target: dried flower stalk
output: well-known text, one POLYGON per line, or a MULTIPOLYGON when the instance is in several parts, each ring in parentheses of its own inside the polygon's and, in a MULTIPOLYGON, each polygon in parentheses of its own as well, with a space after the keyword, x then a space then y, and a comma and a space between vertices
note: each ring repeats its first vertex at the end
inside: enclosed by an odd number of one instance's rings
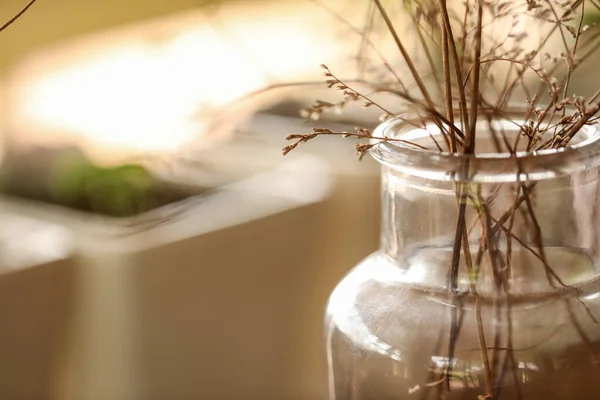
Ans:
MULTIPOLYGON (((402 81, 379 51, 375 52, 387 72, 391 74, 393 85, 369 78, 365 73, 354 84, 361 86, 359 90, 340 80, 323 64, 327 86, 342 91, 344 98, 337 103, 319 101, 303 112, 302 116, 315 120, 330 110, 337 110, 352 102, 361 102, 364 107, 376 107, 382 112, 381 121, 399 115, 418 115, 406 123, 425 129, 432 124, 440 130, 438 135, 430 134, 431 144, 407 142, 395 137, 375 137, 368 129, 356 128, 355 132, 338 132, 317 128, 309 133, 288 135, 287 139, 294 142, 283 149, 284 154, 319 136, 332 135, 357 139, 356 149, 360 159, 373 147, 385 142, 394 142, 417 149, 455 154, 477 155, 477 135, 482 120, 486 120, 497 151, 516 158, 518 153, 567 147, 585 125, 597 123, 600 107, 600 90, 586 97, 570 93, 571 81, 578 69, 600 46, 600 26, 585 26, 586 0, 522 0, 506 1, 466 0, 460 8, 450 8, 446 0, 402 0, 406 10, 410 14, 427 62, 422 67, 407 48, 381 0, 371 0, 368 29, 359 32, 363 35, 361 52, 376 48, 369 37, 379 22, 390 34, 413 81, 402 81), (512 138, 494 128, 492 122, 497 119, 511 120, 518 128, 519 134, 512 138), (510 103, 518 98, 526 107, 525 118, 513 122, 510 103), (528 50, 521 44, 529 38, 533 24, 542 32, 541 39, 528 50), (383 104, 376 98, 383 93, 396 95, 398 102, 392 105, 383 104), (549 47, 557 37, 563 49, 557 55, 549 47), (503 23, 503 35, 494 35, 494 29, 503 23), (503 76, 498 80, 498 66, 507 66, 503 76), (372 10, 377 10, 379 19, 374 19, 372 10)), ((485 392, 478 399, 498 399, 500 395, 499 383, 508 372, 515 378, 518 398, 523 396, 516 374, 517 368, 514 354, 511 298, 513 240, 542 264, 550 287, 563 290, 570 288, 553 269, 544 245, 542 231, 534 206, 536 182, 518 182, 510 190, 514 199, 512 205, 500 215, 494 215, 492 210, 499 188, 487 196, 483 194, 479 184, 456 183, 457 219, 447 285, 453 306, 447 351, 450 362, 440 376, 432 376, 431 388, 437 387, 440 400, 450 389, 455 349, 463 324, 462 305, 465 294, 458 286, 459 266, 463 258, 470 279, 468 293, 474 300, 485 392), (485 257, 494 279, 498 301, 495 318, 508 320, 508 336, 503 347, 499 331, 490 338, 485 333, 477 280, 485 257), (471 255, 471 228, 467 228, 466 213, 474 207, 480 227, 479 250, 471 255), (516 219, 521 221, 523 232, 517 232, 516 219), (506 355, 500 363, 499 351, 505 351, 506 355)), ((582 342, 592 349, 590 340, 573 311, 574 304, 565 299, 565 309, 582 342)), ((470 158, 464 158, 462 176, 468 176, 470 158)), ((600 1, 589 0, 588 4, 600 11, 600 1)), ((578 300, 593 321, 597 318, 578 300)), ((367 57, 361 56, 361 62, 366 63, 367 57)))
POLYGON ((17 21, 23 14, 29 10, 29 8, 38 0, 30 0, 20 11, 7 21, 3 24, 0 27, 0 32, 4 31, 6 29, 11 25, 17 21))

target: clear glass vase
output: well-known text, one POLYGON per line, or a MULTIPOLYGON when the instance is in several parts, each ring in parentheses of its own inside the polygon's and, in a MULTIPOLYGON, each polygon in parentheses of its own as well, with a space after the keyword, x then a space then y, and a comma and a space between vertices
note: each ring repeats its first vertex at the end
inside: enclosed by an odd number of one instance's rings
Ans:
MULTIPOLYGON (((381 248, 349 272, 333 291, 328 304, 325 323, 329 400, 445 399, 544 400, 600 399, 600 256, 599 249, 600 211, 600 136, 593 125, 584 127, 570 148, 511 155, 497 152, 497 135, 500 131, 512 141, 519 133, 509 120, 497 120, 478 123, 477 156, 437 154, 389 142, 373 147, 372 154, 382 165, 382 221, 381 248)), ((375 134, 418 142, 430 140, 428 131, 392 119, 379 127, 375 134)))

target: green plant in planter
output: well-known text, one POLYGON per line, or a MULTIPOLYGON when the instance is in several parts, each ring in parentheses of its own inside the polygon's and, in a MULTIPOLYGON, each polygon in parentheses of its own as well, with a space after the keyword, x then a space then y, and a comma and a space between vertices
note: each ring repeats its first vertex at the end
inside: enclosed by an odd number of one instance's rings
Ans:
POLYGON ((50 178, 50 195, 55 202, 73 207, 87 209, 94 212, 116 216, 127 216, 136 214, 148 209, 157 188, 156 180, 147 169, 140 165, 128 164, 115 167, 100 167, 91 163, 86 159, 77 154, 59 158, 54 164, 50 178))
POLYGON ((99 166, 90 161, 80 150, 73 148, 47 149, 41 148, 29 148, 23 149, 9 148, 0 170, 0 191, 6 194, 93 213, 116 217, 131 217, 173 203, 177 202, 198 194, 206 189, 191 187, 162 180, 153 175, 145 166, 131 163, 108 167, 99 166))

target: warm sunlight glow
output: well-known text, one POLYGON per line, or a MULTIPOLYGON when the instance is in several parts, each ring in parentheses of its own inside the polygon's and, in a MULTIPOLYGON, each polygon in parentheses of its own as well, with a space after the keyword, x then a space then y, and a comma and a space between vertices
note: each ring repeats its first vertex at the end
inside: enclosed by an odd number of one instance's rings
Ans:
POLYGON ((322 30, 310 29, 310 12, 292 2, 281 8, 275 8, 266 13, 258 7, 239 6, 208 16, 201 12, 191 13, 98 34, 36 53, 25 60, 14 70, 9 81, 9 121, 16 140, 56 145, 77 144, 98 161, 111 162, 133 155, 174 151, 183 144, 211 132, 203 132, 203 121, 197 118, 200 110, 225 104, 276 80, 300 80, 320 72, 318 66, 321 61, 341 51, 333 39, 322 41, 322 30))

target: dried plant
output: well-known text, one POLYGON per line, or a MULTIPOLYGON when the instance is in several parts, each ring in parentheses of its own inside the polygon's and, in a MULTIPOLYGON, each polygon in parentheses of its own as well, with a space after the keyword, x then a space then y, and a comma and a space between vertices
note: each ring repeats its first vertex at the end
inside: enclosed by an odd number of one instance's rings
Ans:
MULTIPOLYGON (((375 81, 364 76, 349 83, 341 79, 323 64, 326 85, 341 92, 343 99, 334 103, 319 100, 300 114, 307 119, 317 120, 325 113, 342 109, 349 103, 361 102, 362 106, 378 108, 382 113, 380 120, 403 114, 419 114, 423 124, 432 123, 442 129, 441 142, 432 137, 432 146, 439 151, 454 153, 475 153, 477 121, 482 115, 506 117, 511 112, 510 104, 519 98, 528 106, 525 121, 520 128, 528 151, 565 147, 584 125, 593 123, 600 108, 600 92, 585 97, 570 93, 569 86, 575 71, 600 47, 599 26, 583 25, 586 4, 583 0, 561 1, 522 0, 516 1, 467 1, 462 8, 450 9, 444 0, 402 0, 406 10, 410 13, 425 54, 426 65, 419 65, 406 47, 381 1, 371 0, 392 37, 409 71, 410 79, 402 80, 371 40, 370 31, 362 32, 361 53, 376 52, 375 62, 380 62, 389 76, 375 81), (530 34, 526 27, 536 24, 543 37, 530 49, 522 45, 530 34), (376 100, 381 93, 396 96, 400 101, 394 102, 394 108, 376 100), (557 36, 563 48, 555 55, 547 48, 557 36), (498 64, 506 64, 502 77, 498 76, 498 64), (432 99, 444 99, 443 104, 432 99)), ((300 143, 331 132, 316 130, 310 133, 289 135, 288 140, 296 142, 284 149, 286 153, 300 143)), ((501 152, 516 152, 520 143, 515 141, 509 145, 506 139, 500 141, 507 147, 497 149, 501 152)), ((371 60, 364 53, 356 57, 365 65, 371 60)), ((588 6, 598 8, 600 4, 595 0, 588 6)), ((348 133, 338 132, 342 137, 348 133)), ((371 139, 363 135, 358 138, 371 139)))
MULTIPOLYGON (((520 134, 512 135, 491 128, 495 151, 515 158, 542 150, 568 147, 585 125, 597 123, 600 107, 600 90, 582 96, 571 92, 572 81, 578 69, 600 46, 600 26, 585 24, 586 10, 600 10, 600 0, 467 0, 451 7, 449 0, 404 0, 400 2, 410 17, 420 48, 410 51, 394 23, 394 19, 380 0, 368 0, 371 4, 364 29, 352 28, 362 35, 360 50, 360 77, 351 83, 341 79, 326 66, 322 65, 327 86, 340 92, 343 98, 337 103, 318 101, 301 113, 308 120, 317 120, 325 113, 342 109, 350 103, 359 103, 364 107, 380 109, 382 121, 395 116, 418 128, 435 130, 427 142, 409 143, 398 138, 374 136, 370 130, 358 126, 354 132, 336 131, 316 127, 309 133, 291 134, 286 139, 292 143, 282 149, 285 155, 300 144, 322 136, 350 137, 357 140, 356 149, 361 159, 372 148, 386 142, 396 142, 421 149, 458 155, 476 155, 478 151, 478 134, 482 124, 497 119, 512 121, 520 134), (371 35, 382 26, 392 38, 403 62, 402 66, 393 66, 375 46, 371 35), (514 102, 525 104, 520 118, 514 119, 514 102), (379 101, 381 94, 389 100, 379 101), (398 74, 398 67, 407 72, 398 74)), ((471 276, 469 292, 475 299, 480 347, 485 380, 485 391, 479 399, 498 399, 497 377, 505 371, 488 356, 490 338, 484 336, 477 283, 482 259, 489 258, 499 298, 509 298, 512 274, 504 272, 511 266, 513 241, 535 256, 544 267, 550 287, 566 289, 570 288, 553 269, 543 244, 541 228, 533 206, 536 182, 522 182, 517 181, 508 189, 514 198, 512 206, 498 216, 491 211, 496 194, 483 195, 479 184, 456 183, 457 217, 447 289, 457 310, 462 303, 458 280, 461 258, 471 276), (467 207, 472 207, 480 228, 479 251, 471 255, 471 231, 467 225, 467 207), (518 234, 514 224, 518 214, 527 226, 525 237, 518 234), (507 241, 501 250, 502 237, 507 241)), ((457 312, 453 312, 447 355, 451 361, 462 321, 457 312)), ((452 371, 452 360, 431 384, 449 387, 452 371)), ((583 344, 590 342, 573 313, 571 303, 567 302, 566 307, 583 344)), ((509 360, 513 350, 510 338, 506 346, 509 360)))
POLYGON ((29 9, 37 0, 30 0, 20 11, 0 26, 0 32, 4 31, 6 29, 11 25, 17 21, 22 15, 26 13, 29 9))

